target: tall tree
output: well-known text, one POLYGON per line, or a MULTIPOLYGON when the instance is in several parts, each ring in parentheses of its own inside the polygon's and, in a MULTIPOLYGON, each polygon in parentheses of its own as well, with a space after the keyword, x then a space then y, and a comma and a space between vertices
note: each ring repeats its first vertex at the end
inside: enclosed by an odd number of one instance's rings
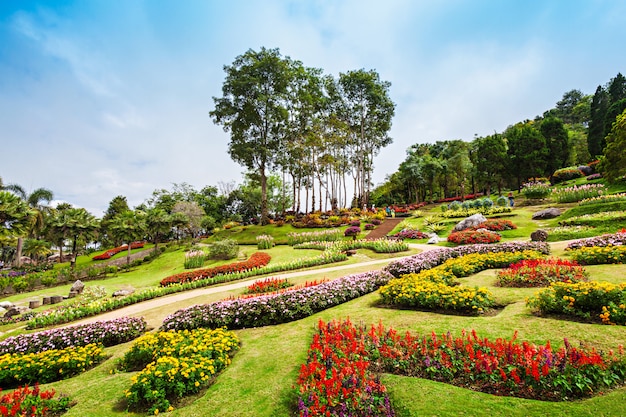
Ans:
POLYGON ((112 219, 109 226, 112 234, 127 244, 127 264, 130 264, 131 247, 133 242, 143 238, 145 234, 146 223, 145 222, 145 212, 129 210, 119 214, 112 219))
POLYGON ((158 252, 158 245, 161 239, 171 231, 172 225, 172 220, 171 215, 161 208, 157 207, 148 210, 146 213, 146 230, 148 235, 151 236, 155 245, 154 252, 158 252))
POLYGON ((216 124, 222 125, 225 131, 230 133, 229 154, 234 161, 258 173, 261 184, 261 225, 269 222, 267 199, 267 174, 275 164, 284 137, 288 116, 286 101, 292 78, 292 61, 288 58, 283 58, 278 49, 261 48, 260 51, 249 50, 235 59, 232 65, 223 67, 227 77, 223 84, 221 98, 213 97, 216 108, 209 113, 216 124))
POLYGON ((543 176, 546 170, 548 151, 545 139, 539 131, 534 127, 533 122, 527 122, 517 124, 508 128, 504 135, 507 141, 510 162, 509 171, 510 176, 514 178, 518 189, 520 189, 523 182, 530 178, 543 176))
POLYGON ((496 186, 500 195, 504 180, 507 174, 508 159, 506 143, 503 136, 500 134, 495 133, 489 136, 476 138, 473 143, 474 149, 473 156, 475 169, 477 180, 481 186, 486 188, 487 195, 489 195, 493 186, 496 186))
POLYGON ((119 195, 110 200, 108 207, 103 216, 100 223, 100 241, 103 245, 116 247, 122 243, 115 240, 109 230, 109 225, 112 219, 123 212, 130 210, 126 196, 119 195))
POLYGON ((606 146, 598 168, 609 182, 615 182, 620 179, 623 179, 626 175, 626 158, 623 156, 626 155, 626 109, 622 114, 617 117, 616 121, 613 125, 612 129, 606 139, 606 146))
POLYGON ((568 133, 563 123, 560 119, 553 117, 549 117, 542 120, 540 127, 541 133, 545 139, 549 155, 546 162, 546 175, 552 175, 558 169, 568 166, 571 160, 571 148, 568 133))
POLYGON ((593 159, 594 158, 601 154, 605 144, 606 115, 610 102, 610 98, 607 92, 602 86, 598 86, 592 100, 590 110, 590 121, 587 141, 589 153, 593 159))
POLYGON ((620 72, 615 77, 610 80, 608 85, 607 90, 609 97, 611 103, 615 103, 621 100, 626 98, 626 78, 620 72))
POLYGON ((61 210, 57 210, 52 218, 49 227, 52 235, 58 236, 61 241, 60 250, 60 259, 62 259, 62 253, 63 241, 67 239, 71 240, 72 244, 72 254, 71 267, 74 268, 78 254, 77 250, 79 241, 86 243, 90 239, 94 238, 99 227, 99 222, 93 215, 83 208, 68 208, 61 210))

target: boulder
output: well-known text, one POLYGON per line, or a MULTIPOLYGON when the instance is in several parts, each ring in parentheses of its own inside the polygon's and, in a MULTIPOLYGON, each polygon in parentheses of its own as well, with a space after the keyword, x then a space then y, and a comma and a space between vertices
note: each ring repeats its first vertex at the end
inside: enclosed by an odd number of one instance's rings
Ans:
POLYGON ((24 313, 30 310, 28 309, 30 308, 23 306, 13 306, 6 311, 4 315, 5 318, 10 318, 24 313))
POLYGON ((120 289, 113 292, 112 296, 115 297, 124 297, 130 295, 134 293, 134 290, 132 289, 120 289))
POLYGON ((531 241, 539 242, 543 242, 547 241, 548 235, 548 234, 545 230, 539 229, 531 233, 530 238, 531 236, 531 241))
POLYGON ((483 223, 487 220, 485 216, 479 213, 473 215, 466 218, 460 222, 454 227, 454 231, 461 231, 471 227, 477 226, 482 223, 483 223))
POLYGON ((586 176, 593 174, 593 168, 589 167, 591 166, 584 165, 583 166, 579 166, 577 167, 579 171, 580 171, 586 176))
POLYGON ((0 307, 8 310, 9 309, 13 307, 15 305, 12 302, 8 301, 1 301, 0 303, 0 307))
POLYGON ((554 208, 550 208, 539 211, 533 214, 532 219, 534 220, 551 219, 557 217, 562 213, 560 209, 556 208, 552 207, 554 208))
POLYGON ((69 298, 72 298, 82 293, 84 289, 85 285, 80 280, 76 280, 78 281, 75 281, 70 290, 69 294, 69 298))

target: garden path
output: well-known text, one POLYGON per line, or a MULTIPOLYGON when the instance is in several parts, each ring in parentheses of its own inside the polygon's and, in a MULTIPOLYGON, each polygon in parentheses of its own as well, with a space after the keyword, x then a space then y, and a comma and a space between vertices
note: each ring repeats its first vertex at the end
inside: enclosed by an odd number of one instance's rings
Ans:
POLYGON ((368 233, 365 240, 374 240, 378 239, 383 238, 397 226, 403 219, 399 218, 386 218, 380 225, 368 233))

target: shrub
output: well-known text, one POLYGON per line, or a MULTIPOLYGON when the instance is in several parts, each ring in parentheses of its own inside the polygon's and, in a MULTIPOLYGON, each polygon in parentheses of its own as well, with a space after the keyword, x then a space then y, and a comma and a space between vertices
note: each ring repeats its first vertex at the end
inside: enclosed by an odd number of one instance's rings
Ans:
POLYGON ((393 235, 389 236, 393 238, 408 239, 426 239, 430 236, 418 230, 406 229, 404 229, 399 232, 393 235))
POLYGON ((497 231, 512 230, 517 229, 517 226, 510 221, 505 219, 486 219, 488 220, 476 226, 464 230, 471 230, 486 229, 492 231, 497 231))
POLYGON ((555 184, 559 183, 573 179, 582 177, 585 175, 576 167, 567 167, 556 170, 551 177, 551 183, 555 184))
POLYGON ((509 204, 507 197, 503 196, 499 196, 496 200, 495 205, 498 207, 507 207, 509 204))
POLYGON ((348 237, 352 236, 354 240, 361 232, 361 228, 358 226, 349 226, 344 232, 344 236, 348 237))
MULTIPOLYGON (((37 382, 32 389, 27 384, 23 387, 19 387, 12 392, 5 394, 0 397, 0 414, 2 417, 15 416, 58 416, 71 408, 71 399, 67 396, 61 396, 57 399, 53 399, 56 393, 54 389, 45 391, 41 391, 37 382)), ((0 387, 0 394, 2 390, 0 387)))
POLYGON ((371 230, 375 229, 375 225, 370 223, 368 223, 364 225, 364 229, 367 230, 371 230))
POLYGON ((223 239, 225 240, 218 241, 211 244, 209 248, 209 258, 212 259, 228 260, 237 257, 239 251, 238 244, 235 240, 229 239, 223 239))

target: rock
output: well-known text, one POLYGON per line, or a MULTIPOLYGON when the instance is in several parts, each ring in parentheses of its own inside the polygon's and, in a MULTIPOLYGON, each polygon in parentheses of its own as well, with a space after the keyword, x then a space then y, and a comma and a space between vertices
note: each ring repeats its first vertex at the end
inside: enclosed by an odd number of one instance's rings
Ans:
POLYGON ((63 301, 63 296, 57 295, 55 295, 50 297, 50 304, 54 304, 59 303, 62 301, 63 301))
POLYGON ((577 167, 579 171, 580 171, 586 176, 593 174, 593 168, 589 167, 591 166, 584 165, 583 166, 579 166, 577 167))
POLYGON ((4 317, 8 318, 22 314, 25 312, 29 311, 29 308, 24 306, 13 306, 13 307, 7 310, 4 316, 4 317))
POLYGON ((41 304, 40 300, 30 300, 29 303, 29 307, 30 309, 34 309, 40 306, 41 304))
POLYGON ((74 292, 76 294, 82 294, 83 291, 85 286, 80 280, 76 280, 78 281, 75 281, 70 290, 70 292, 74 292))
POLYGON ((121 290, 117 290, 111 295, 114 297, 124 297, 130 295, 134 293, 134 290, 132 289, 119 289, 121 290))
POLYGON ((466 218, 460 222, 454 227, 454 231, 461 231, 471 227, 477 226, 487 220, 485 216, 479 213, 473 215, 466 218))
POLYGON ((533 232, 532 232, 530 236, 532 241, 540 242, 544 242, 547 241, 548 234, 545 230, 539 229, 533 232))
POLYGON ((533 214, 532 219, 534 220, 551 219, 557 217, 562 213, 560 209, 556 208, 549 208, 537 212, 533 214))
POLYGON ((8 310, 9 309, 15 306, 14 305, 12 302, 8 301, 3 301, 1 302, 0 303, 0 307, 1 307, 8 310))

